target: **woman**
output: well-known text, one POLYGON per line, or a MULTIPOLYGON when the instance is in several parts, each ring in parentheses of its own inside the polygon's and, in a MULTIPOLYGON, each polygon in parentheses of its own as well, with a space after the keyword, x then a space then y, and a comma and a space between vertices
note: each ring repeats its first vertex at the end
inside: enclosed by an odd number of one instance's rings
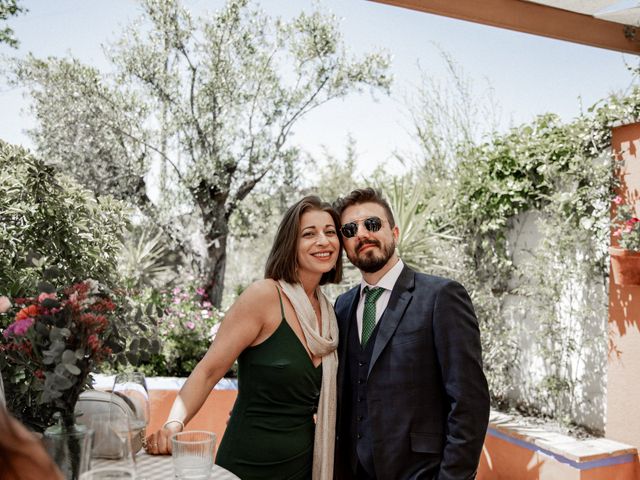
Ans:
POLYGON ((170 453, 170 435, 181 430, 200 408, 211 390, 237 358, 238 365, 239 392, 215 462, 243 479, 303 479, 332 479, 336 393, 335 375, 337 368, 337 326, 332 306, 318 285, 340 282, 342 273, 341 245, 337 229, 339 218, 330 205, 313 196, 307 196, 289 208, 280 224, 266 264, 265 279, 253 284, 245 290, 228 312, 210 348, 183 386, 162 429, 147 438, 147 452, 152 453, 170 453), (312 420, 317 406, 317 421, 312 420))

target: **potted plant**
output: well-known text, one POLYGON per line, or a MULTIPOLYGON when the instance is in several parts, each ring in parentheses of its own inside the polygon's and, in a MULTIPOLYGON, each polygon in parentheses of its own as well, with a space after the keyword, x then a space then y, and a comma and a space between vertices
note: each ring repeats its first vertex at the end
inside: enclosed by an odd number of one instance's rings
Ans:
POLYGON ((624 202, 621 196, 617 195, 613 200, 615 211, 615 215, 613 221, 613 238, 617 246, 610 246, 610 254, 613 277, 616 284, 623 285, 640 285, 640 218, 637 217, 633 208, 624 202))
MULTIPOLYGON (((74 407, 81 392, 91 387, 91 375, 103 362, 114 361, 113 353, 122 349, 123 345, 115 324, 115 305, 104 288, 90 279, 58 292, 48 283, 40 283, 38 297, 13 299, 15 306, 7 313, 13 320, 4 330, 0 339, 0 370, 4 375, 8 409, 22 421, 34 430, 44 430, 44 439, 54 459, 68 479, 77 479, 81 471, 81 449, 86 443, 87 431, 75 422, 74 407)), ((5 296, 2 303, 6 311, 8 300, 5 296)))

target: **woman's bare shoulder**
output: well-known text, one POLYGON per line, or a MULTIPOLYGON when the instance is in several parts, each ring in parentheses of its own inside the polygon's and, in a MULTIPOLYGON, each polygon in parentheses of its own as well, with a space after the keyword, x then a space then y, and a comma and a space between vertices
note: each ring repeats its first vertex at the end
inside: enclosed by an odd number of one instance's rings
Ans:
POLYGON ((260 304, 262 308, 267 307, 270 305, 279 305, 278 296, 278 290, 279 288, 277 282, 272 279, 263 279, 255 282, 248 286, 237 299, 235 303, 239 306, 252 306, 254 309, 256 304, 260 304))

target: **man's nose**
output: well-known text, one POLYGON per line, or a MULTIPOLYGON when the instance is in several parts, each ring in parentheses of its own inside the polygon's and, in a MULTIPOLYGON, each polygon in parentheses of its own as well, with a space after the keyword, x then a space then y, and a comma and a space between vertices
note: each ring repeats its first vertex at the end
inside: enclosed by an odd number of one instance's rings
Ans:
POLYGON ((368 237, 370 233, 368 229, 365 227, 364 222, 361 222, 357 223, 357 233, 356 233, 358 237, 368 237))

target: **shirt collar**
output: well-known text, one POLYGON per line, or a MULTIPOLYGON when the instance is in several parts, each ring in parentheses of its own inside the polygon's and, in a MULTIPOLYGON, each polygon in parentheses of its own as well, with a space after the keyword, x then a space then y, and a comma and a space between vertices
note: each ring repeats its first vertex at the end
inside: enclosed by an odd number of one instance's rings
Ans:
POLYGON ((360 285, 360 295, 362 296, 365 287, 373 288, 374 287, 381 287, 385 289, 390 291, 392 290, 404 267, 403 261, 399 259, 397 263, 382 277, 376 285, 371 285, 367 283, 363 278, 360 285))

